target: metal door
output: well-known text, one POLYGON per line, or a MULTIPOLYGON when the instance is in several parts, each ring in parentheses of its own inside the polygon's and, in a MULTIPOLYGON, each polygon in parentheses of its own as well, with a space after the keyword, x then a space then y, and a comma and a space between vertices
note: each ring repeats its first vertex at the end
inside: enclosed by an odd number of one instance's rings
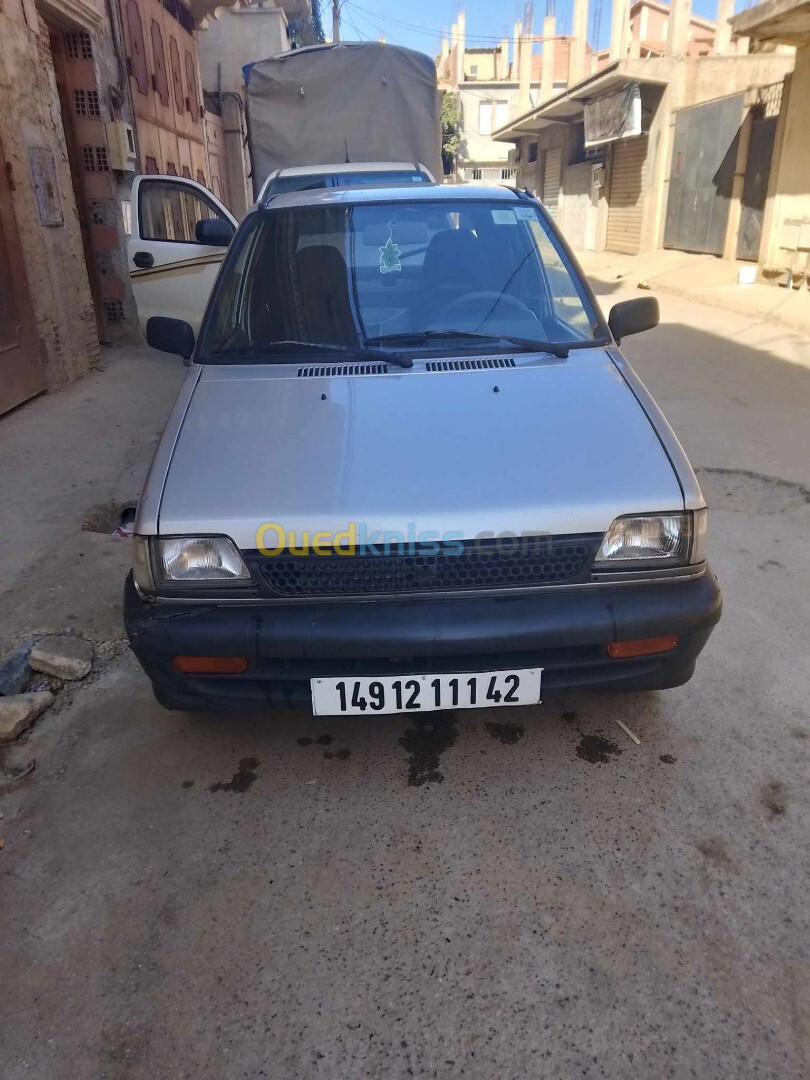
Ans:
POLYGON ((543 203, 551 216, 556 219, 558 214, 562 174, 562 151, 560 147, 547 149, 545 153, 543 180, 543 203))
MULTIPOLYGON (((0 414, 46 389, 46 383, 35 319, 30 299, 6 166, 0 168, 0 414)), ((0 166, 5 166, 6 159, 0 143, 0 166)))
POLYGON ((752 112, 750 140, 743 185, 741 214, 737 242, 736 258, 742 260, 758 261, 765 205, 766 201, 778 115, 766 116, 761 107, 752 112))
POLYGON ((676 116, 664 239, 664 247, 722 256, 724 248, 743 106, 743 94, 679 111, 676 116))
POLYGON ((598 194, 595 189, 593 180, 594 172, 599 166, 589 162, 566 166, 564 184, 565 198, 563 206, 562 228, 567 241, 575 250, 594 251, 596 247, 596 239, 598 216, 598 194))
POLYGON ((606 246, 608 250, 631 254, 636 254, 640 251, 646 183, 646 166, 648 142, 647 134, 618 141, 613 144, 608 201, 608 216, 606 246))

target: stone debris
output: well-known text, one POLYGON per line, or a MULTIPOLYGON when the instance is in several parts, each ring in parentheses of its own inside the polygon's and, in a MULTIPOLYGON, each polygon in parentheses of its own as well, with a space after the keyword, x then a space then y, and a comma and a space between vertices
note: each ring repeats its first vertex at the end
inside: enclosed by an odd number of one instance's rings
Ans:
POLYGON ((0 743, 12 741, 34 721, 54 700, 54 695, 49 692, 45 692, 11 695, 0 698, 0 743))
POLYGON ((91 670, 93 657, 93 648, 90 643, 79 637, 53 635, 42 639, 32 649, 28 661, 30 668, 62 679, 71 681, 83 679, 91 670))

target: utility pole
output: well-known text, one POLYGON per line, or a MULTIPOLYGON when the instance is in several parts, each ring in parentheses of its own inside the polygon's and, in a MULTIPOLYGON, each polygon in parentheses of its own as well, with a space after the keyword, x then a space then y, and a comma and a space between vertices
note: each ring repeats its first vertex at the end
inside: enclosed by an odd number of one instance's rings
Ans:
POLYGON ((340 0, 332 0, 332 40, 335 44, 340 42, 340 0))

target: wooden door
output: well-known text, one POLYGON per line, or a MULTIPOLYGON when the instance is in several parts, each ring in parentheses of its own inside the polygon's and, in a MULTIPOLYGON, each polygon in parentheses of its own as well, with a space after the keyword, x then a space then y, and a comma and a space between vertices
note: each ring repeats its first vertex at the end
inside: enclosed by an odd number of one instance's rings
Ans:
POLYGON ((0 143, 0 414, 45 390, 46 384, 34 314, 31 304, 15 216, 4 152, 0 143))

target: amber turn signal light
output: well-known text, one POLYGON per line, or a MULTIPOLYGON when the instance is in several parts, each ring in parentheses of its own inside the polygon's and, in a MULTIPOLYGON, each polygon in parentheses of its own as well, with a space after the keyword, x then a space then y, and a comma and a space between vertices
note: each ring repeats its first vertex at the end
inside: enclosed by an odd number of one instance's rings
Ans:
POLYGON ((176 672, 187 674, 240 674, 245 672, 249 666, 247 657, 197 656, 175 656, 171 664, 176 672))
POLYGON ((678 635, 670 635, 650 638, 613 642, 607 646, 608 655, 614 658, 628 658, 655 654, 670 651, 678 644, 678 635))

